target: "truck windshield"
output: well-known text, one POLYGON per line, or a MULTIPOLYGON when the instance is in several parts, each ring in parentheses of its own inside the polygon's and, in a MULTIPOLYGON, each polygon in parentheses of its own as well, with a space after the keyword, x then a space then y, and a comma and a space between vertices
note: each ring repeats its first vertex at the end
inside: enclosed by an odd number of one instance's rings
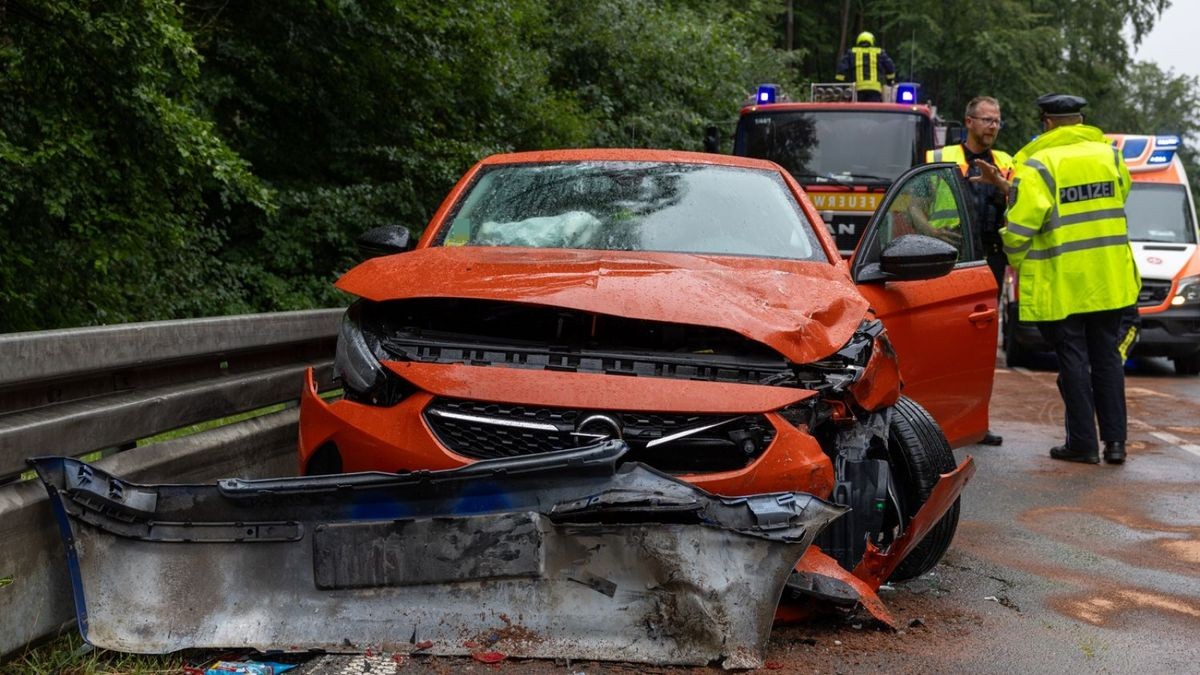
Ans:
POLYGON ((674 252, 828 261, 811 224, 778 171, 714 166, 701 163, 597 162, 498 165, 483 170, 457 204, 450 222, 436 240, 444 246, 496 246, 674 252))
POLYGON ((1185 186, 1179 185, 1140 183, 1132 184, 1126 205, 1127 220, 1130 240, 1135 241, 1165 243, 1196 243, 1196 226, 1193 220, 1185 186))
POLYGON ((733 154, 771 160, 783 166, 804 184, 850 182, 863 184, 892 182, 905 171, 924 160, 919 154, 922 116, 904 111, 813 110, 815 111, 764 112, 742 116, 738 126, 733 154))

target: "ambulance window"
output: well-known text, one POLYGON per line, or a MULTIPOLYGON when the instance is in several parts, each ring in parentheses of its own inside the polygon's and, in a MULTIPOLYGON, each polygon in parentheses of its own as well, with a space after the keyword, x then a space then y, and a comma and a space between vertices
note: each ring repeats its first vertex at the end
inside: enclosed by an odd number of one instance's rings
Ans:
POLYGON ((1125 206, 1130 241, 1164 243, 1197 243, 1196 228, 1187 193, 1187 188, 1181 185, 1133 183, 1125 206))

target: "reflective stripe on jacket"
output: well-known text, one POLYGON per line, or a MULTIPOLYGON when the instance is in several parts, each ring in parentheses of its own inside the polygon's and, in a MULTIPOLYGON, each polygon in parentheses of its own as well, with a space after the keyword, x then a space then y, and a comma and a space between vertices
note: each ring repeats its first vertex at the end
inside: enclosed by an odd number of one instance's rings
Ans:
MULTIPOLYGON (((936 192, 933 204, 933 212, 930 217, 930 226, 936 228, 958 227, 959 221, 958 207, 953 195, 944 183, 936 192)), ((925 163, 951 162, 957 164, 963 176, 968 176, 971 167, 967 163, 965 151, 962 143, 925 152, 925 163)), ((1007 180, 1011 179, 1013 168, 1013 158, 1003 151, 991 149, 993 163, 1001 172, 1002 176, 1007 180)))
POLYGON ((1010 264, 1018 270, 1020 319, 1024 321, 1059 321, 1070 315, 1134 306, 1141 284, 1130 247, 1124 206, 1131 184, 1129 172, 1120 153, 1097 128, 1084 125, 1071 125, 1055 128, 1034 140, 1017 154, 1006 225, 1000 232, 1010 264))
MULTIPOLYGON (((970 168, 967 163, 963 143, 932 150, 925 151, 925 163, 951 162, 957 164, 964 177, 968 175, 970 168)), ((1006 180, 1011 177, 1014 165, 1012 157, 1003 151, 991 149, 993 164, 999 169, 1006 180)))

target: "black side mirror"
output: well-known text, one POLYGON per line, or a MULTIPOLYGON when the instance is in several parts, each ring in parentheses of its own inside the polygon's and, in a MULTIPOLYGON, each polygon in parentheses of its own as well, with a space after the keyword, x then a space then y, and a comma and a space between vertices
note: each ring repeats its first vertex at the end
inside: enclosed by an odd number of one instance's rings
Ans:
POLYGON ((949 273, 957 262, 959 253, 956 247, 942 240, 925 235, 910 234, 901 236, 893 241, 882 251, 880 259, 880 269, 888 280, 906 281, 931 279, 943 276, 949 273))
POLYGON ((705 128, 705 135, 703 143, 704 151, 710 153, 720 153, 720 132, 718 126, 711 125, 705 128))
POLYGON ((945 146, 948 146, 960 144, 966 141, 966 129, 961 124, 955 123, 947 127, 946 132, 945 146))
POLYGON ((406 227, 398 225, 386 225, 369 230, 358 237, 356 243, 360 253, 364 259, 400 253, 409 250, 413 244, 411 234, 406 227))

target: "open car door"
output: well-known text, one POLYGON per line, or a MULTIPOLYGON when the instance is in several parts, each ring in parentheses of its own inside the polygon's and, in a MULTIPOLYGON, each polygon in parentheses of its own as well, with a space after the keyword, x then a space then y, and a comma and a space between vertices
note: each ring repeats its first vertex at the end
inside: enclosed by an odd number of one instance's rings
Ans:
POLYGON ((971 226, 968 185, 954 164, 944 163, 916 166, 897 179, 874 214, 850 262, 853 279, 887 329, 897 351, 905 395, 916 400, 935 417, 953 448, 980 441, 988 428, 988 407, 993 381, 997 336, 997 286, 987 264, 977 229, 971 226), (949 243, 958 249, 958 259, 949 273, 936 278, 901 281, 881 269, 883 255, 901 236, 922 233, 949 243))

